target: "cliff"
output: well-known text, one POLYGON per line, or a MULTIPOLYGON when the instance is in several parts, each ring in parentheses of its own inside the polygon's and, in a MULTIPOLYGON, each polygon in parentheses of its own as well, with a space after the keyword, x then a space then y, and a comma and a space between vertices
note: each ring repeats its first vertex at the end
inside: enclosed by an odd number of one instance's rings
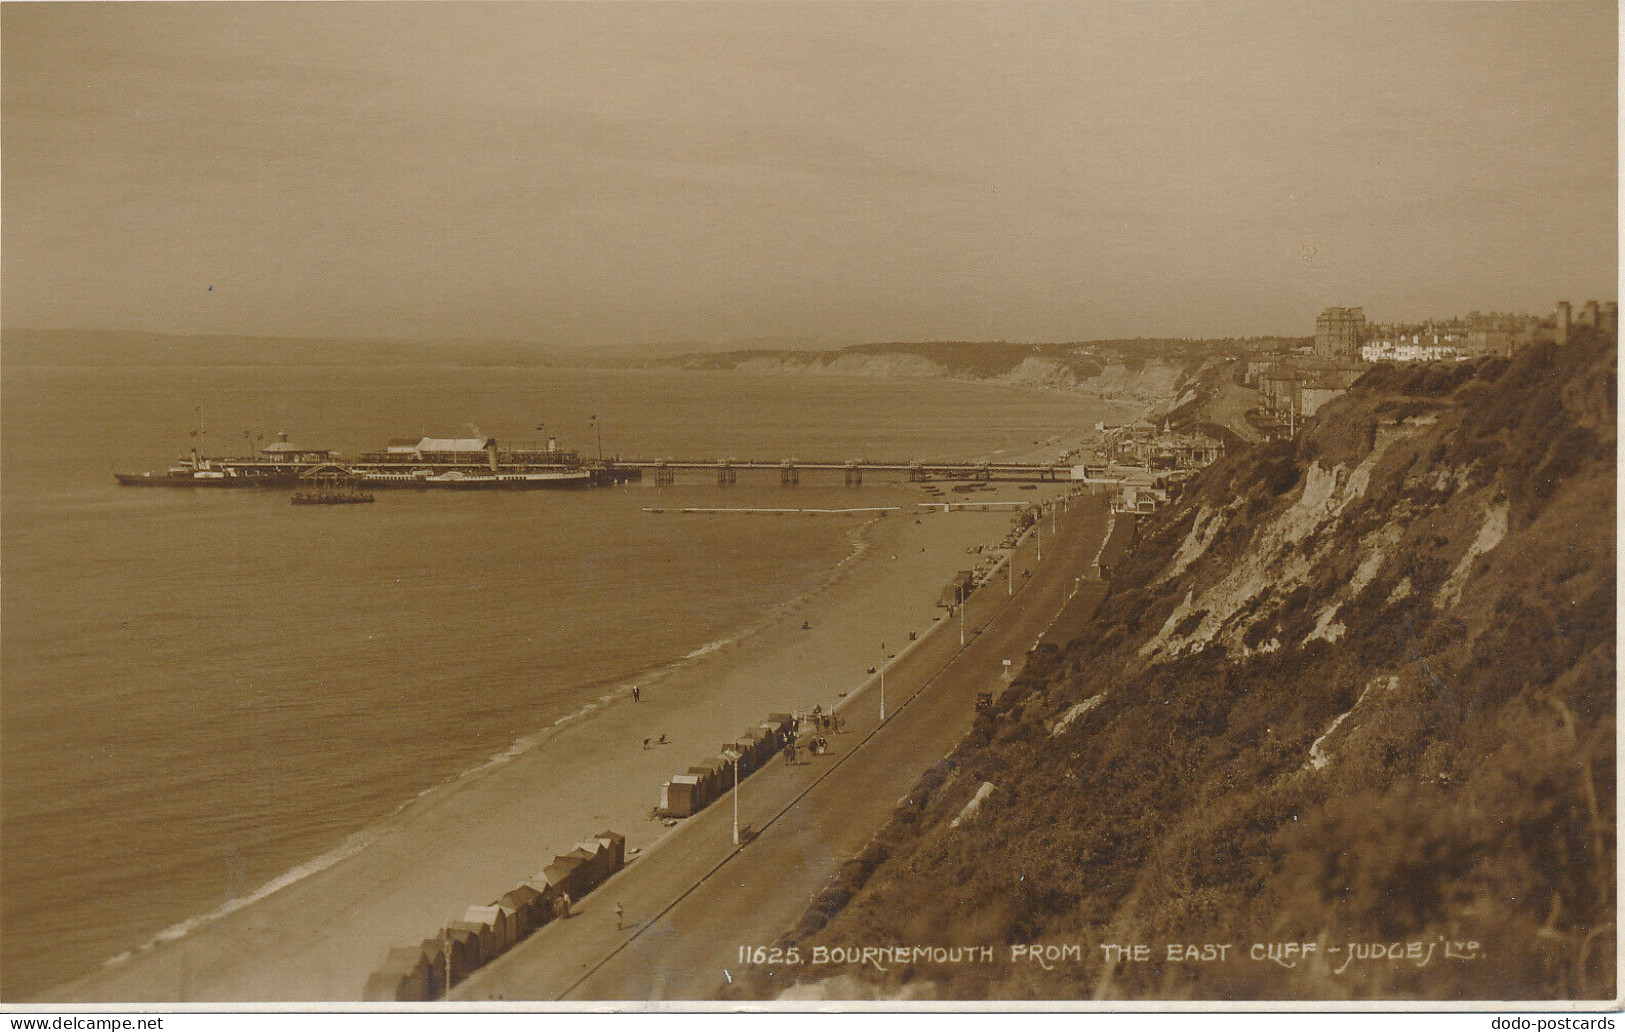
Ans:
POLYGON ((948 378, 994 382, 1018 386, 1085 392, 1098 397, 1134 402, 1160 412, 1222 361, 1291 342, 1273 340, 1223 340, 1154 339, 1032 344, 1001 342, 944 342, 860 344, 836 350, 752 350, 690 354, 654 363, 654 367, 780 375, 831 375, 873 377, 948 378))
MULTIPOLYGON (((996 965, 915 964, 840 973, 840 986, 800 986, 798 994, 1087 999, 1612 999, 1615 967, 1615 342, 1586 336, 1564 348, 1532 347, 1507 360, 1373 370, 1297 439, 1241 449, 1202 473, 1176 502, 1143 527, 1089 633, 1060 650, 1041 648, 954 754, 927 774, 866 852, 850 861, 787 939, 803 947, 889 944, 996 945, 996 965), (1051 963, 1008 963, 1011 944, 1082 944, 1051 963), (1145 959, 1109 958, 1103 944, 1146 944, 1145 959), (1231 947, 1211 961, 1184 955, 1183 944, 1231 947), (1270 943, 1300 946, 1271 960, 1270 943)), ((743 986, 741 994, 782 992, 783 972, 743 986)))

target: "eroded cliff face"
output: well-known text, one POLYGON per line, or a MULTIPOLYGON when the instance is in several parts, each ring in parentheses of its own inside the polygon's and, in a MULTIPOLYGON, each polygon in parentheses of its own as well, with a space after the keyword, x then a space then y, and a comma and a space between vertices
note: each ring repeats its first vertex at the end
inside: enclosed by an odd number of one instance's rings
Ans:
POLYGON ((1532 348, 1511 359, 1374 371, 1297 440, 1243 449, 1203 473, 1178 502, 1146 524, 1090 634, 1058 652, 1038 652, 956 754, 928 775, 890 826, 813 907, 793 936, 805 946, 909 943, 1082 944, 1077 959, 1054 965, 915 966, 867 976, 881 993, 1053 998, 1611 998, 1615 992, 1615 343, 1586 337, 1564 349, 1532 348), (1232 944, 1227 960, 1213 964, 1169 958, 1167 944, 1232 944), (1290 966, 1247 956, 1255 943, 1314 944, 1290 966), (1101 944, 1148 944, 1148 961, 1109 964, 1101 944), (979 793, 974 820, 952 822, 979 793))
POLYGON ((1183 342, 1165 347, 1149 344, 1142 348, 1119 345, 1053 345, 1031 346, 991 342, 902 345, 867 345, 832 351, 763 350, 689 355, 660 364, 671 367, 698 370, 725 370, 762 375, 808 375, 979 380, 1032 388, 1077 391, 1104 398, 1132 402, 1158 412, 1173 407, 1181 391, 1211 359, 1197 344, 1183 342))

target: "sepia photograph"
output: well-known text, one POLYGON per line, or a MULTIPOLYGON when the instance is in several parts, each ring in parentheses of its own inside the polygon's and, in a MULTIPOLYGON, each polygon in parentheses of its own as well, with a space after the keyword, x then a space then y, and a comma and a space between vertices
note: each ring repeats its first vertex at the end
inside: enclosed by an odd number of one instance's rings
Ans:
POLYGON ((5 2, 0 22, 0 1011, 479 1015, 513 1011, 1441 1010, 1618 1011, 1616 683, 1620 7, 1609 0, 920 0, 5 2))

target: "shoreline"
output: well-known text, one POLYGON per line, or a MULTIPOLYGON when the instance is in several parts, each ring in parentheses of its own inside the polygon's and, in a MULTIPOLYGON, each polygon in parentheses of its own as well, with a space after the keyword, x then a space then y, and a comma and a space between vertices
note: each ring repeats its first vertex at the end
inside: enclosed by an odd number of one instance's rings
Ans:
MULTIPOLYGON (((716 753, 719 742, 775 710, 835 704, 865 688, 884 640, 892 653, 931 628, 941 587, 956 572, 988 557, 966 555, 977 545, 994 545, 1010 527, 1009 511, 941 513, 923 510, 883 515, 870 512, 853 530, 854 550, 812 591, 777 604, 738 632, 646 673, 598 682, 605 690, 576 710, 528 734, 455 781, 435 786, 324 854, 257 888, 229 911, 209 912, 163 930, 181 932, 38 995, 38 1001, 302 1001, 359 999, 363 984, 389 948, 430 937, 467 907, 496 897, 605 824, 628 836, 628 847, 645 850, 675 830, 645 819, 665 778, 716 753), (643 748, 640 740, 668 734, 674 746, 643 748), (643 702, 630 701, 632 682, 643 690, 643 702)), ((1065 483, 1009 499, 1029 503, 1053 496, 1065 483)))

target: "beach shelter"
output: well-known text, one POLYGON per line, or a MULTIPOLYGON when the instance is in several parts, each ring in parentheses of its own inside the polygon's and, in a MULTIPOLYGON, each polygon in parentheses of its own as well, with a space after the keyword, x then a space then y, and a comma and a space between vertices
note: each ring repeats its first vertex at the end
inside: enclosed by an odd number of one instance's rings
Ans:
MULTIPOLYGON (((511 914, 496 905, 479 906, 468 906, 462 920, 472 923, 486 923, 492 928, 496 954, 506 951, 514 943, 511 914)), ((487 954, 487 960, 491 958, 492 954, 487 954)))
POLYGON ((512 909, 514 913, 514 940, 523 939, 547 920, 540 913, 543 896, 539 891, 526 884, 522 884, 500 897, 496 904, 512 909))
POLYGON ((626 836, 605 829, 597 835, 597 839, 604 843, 611 856, 611 871, 618 871, 625 865, 626 845, 626 836))
POLYGON ((495 959, 501 952, 497 945, 498 941, 495 929, 487 922, 473 922, 464 920, 448 923, 447 929, 455 929, 472 933, 477 940, 479 964, 483 965, 495 959))
POLYGON ((448 989, 458 984, 483 963, 479 936, 476 932, 448 926, 434 941, 439 944, 446 958, 446 985, 448 989))

